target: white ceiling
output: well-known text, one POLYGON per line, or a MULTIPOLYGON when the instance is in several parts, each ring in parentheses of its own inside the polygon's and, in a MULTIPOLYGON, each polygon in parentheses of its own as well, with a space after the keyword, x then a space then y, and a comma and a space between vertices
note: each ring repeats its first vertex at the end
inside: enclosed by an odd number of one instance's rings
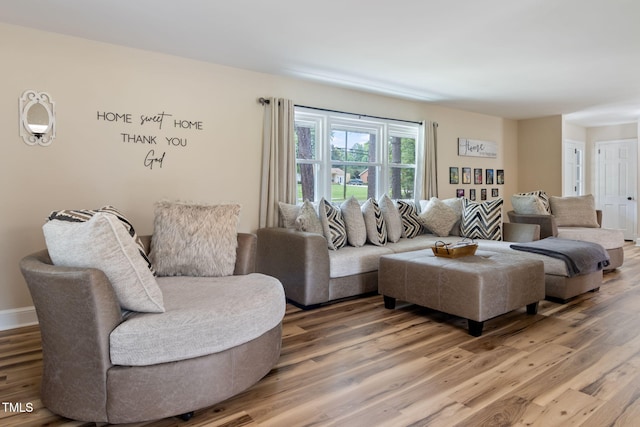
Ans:
POLYGON ((320 1, 280 0, 1 0, 0 21, 8 23, 252 70, 301 78, 399 97, 427 101, 450 107, 516 119, 565 114, 568 121, 587 126, 636 122, 640 114, 640 0, 324 0, 320 1))

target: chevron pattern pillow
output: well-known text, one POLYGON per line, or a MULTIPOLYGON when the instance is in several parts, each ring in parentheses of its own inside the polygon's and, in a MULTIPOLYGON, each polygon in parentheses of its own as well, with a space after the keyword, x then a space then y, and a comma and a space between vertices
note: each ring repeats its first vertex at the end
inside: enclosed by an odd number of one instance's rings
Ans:
POLYGON ((365 226, 367 231, 367 240, 371 243, 378 246, 384 246, 387 242, 387 234, 386 225, 377 201, 373 198, 369 198, 362 206, 362 210, 365 222, 365 226))
POLYGON ((403 237, 409 238, 413 238, 419 235, 423 232, 423 229, 419 219, 416 206, 414 202, 410 202, 399 200, 396 203, 397 208, 401 216, 403 229, 403 237))
POLYGON ((503 198, 497 199, 481 203, 475 203, 467 199, 462 199, 462 207, 461 236, 474 239, 502 240, 502 214, 503 198))
POLYGON ((345 246, 347 242, 347 238, 346 225, 342 216, 340 208, 332 204, 323 198, 320 201, 318 209, 318 215, 323 229, 323 233, 328 243, 328 248, 332 250, 337 250, 345 246))

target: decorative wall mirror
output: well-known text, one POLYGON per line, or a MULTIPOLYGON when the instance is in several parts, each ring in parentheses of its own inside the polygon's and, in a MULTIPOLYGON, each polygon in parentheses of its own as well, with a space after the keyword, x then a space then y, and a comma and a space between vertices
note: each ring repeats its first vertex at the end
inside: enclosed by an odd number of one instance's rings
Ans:
POLYGON ((45 92, 38 92, 31 90, 25 91, 20 99, 20 134, 26 144, 46 146, 50 145, 55 137, 55 106, 49 94, 45 92))

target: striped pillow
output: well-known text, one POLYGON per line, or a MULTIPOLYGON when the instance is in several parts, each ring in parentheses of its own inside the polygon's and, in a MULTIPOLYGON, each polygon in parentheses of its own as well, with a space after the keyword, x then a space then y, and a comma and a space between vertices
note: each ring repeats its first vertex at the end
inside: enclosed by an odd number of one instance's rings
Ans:
POLYGON ((461 236, 473 239, 502 240, 502 214, 503 198, 497 199, 481 203, 475 203, 467 199, 462 199, 462 207, 461 236))
POLYGON ((320 221, 322 225, 324 235, 327 240, 329 249, 333 250, 337 250, 345 246, 347 242, 347 238, 346 225, 342 216, 340 208, 332 204, 323 198, 321 198, 318 209, 320 221))

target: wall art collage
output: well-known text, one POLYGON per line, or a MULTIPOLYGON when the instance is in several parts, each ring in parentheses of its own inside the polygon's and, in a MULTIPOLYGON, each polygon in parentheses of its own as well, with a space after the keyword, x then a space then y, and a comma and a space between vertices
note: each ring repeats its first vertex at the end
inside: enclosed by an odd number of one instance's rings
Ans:
MULTIPOLYGON (((449 167, 449 183, 454 185, 465 184, 478 186, 481 185, 491 186, 504 184, 504 169, 489 169, 462 167, 449 167)), ((465 197, 473 201, 477 200, 476 188, 468 188, 468 195, 465 188, 458 188, 456 191, 456 197, 465 197)), ((481 188, 479 191, 479 201, 487 200, 488 192, 488 188, 481 188)), ((493 187, 490 194, 492 198, 499 197, 499 188, 493 187)))

